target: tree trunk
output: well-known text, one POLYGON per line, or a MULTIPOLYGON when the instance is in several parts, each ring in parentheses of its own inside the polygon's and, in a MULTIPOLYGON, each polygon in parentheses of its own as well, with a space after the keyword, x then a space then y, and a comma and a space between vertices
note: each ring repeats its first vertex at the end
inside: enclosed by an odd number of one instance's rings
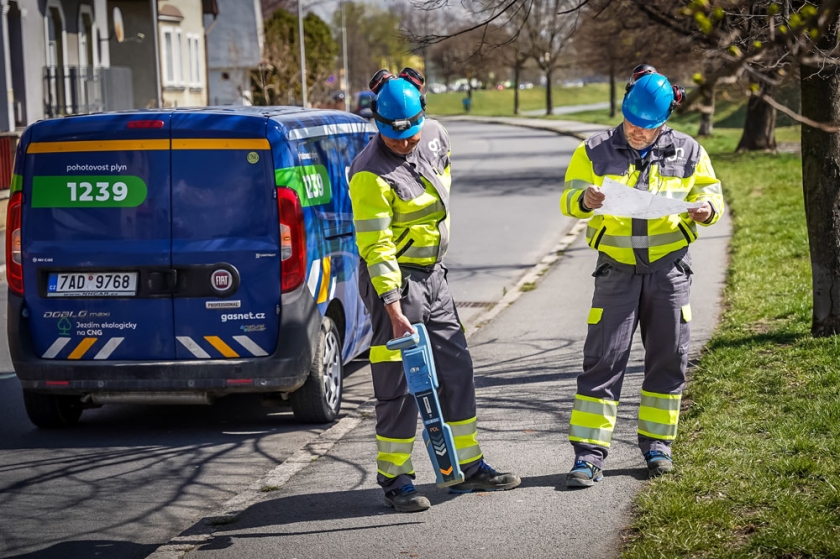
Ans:
MULTIPOLYGON (((776 150, 775 133, 776 110, 758 96, 751 96, 748 102, 746 118, 742 136, 736 149, 736 152, 776 150)), ((772 95, 774 87, 767 85, 761 85, 761 91, 766 94, 772 95)))
POLYGON ((617 108, 616 110, 617 103, 616 94, 615 65, 611 61, 610 66, 609 84, 610 88, 610 110, 609 117, 616 117, 617 108))
MULTIPOLYGON (((803 124, 801 134, 803 189, 811 259, 813 296, 812 332, 813 336, 830 336, 840 333, 840 134, 826 132, 803 124)), ((801 99, 802 115, 819 122, 840 123, 840 72, 836 66, 828 64, 821 68, 803 66, 801 70, 801 99)), ((836 27, 821 41, 819 46, 830 50, 837 41, 836 27)))
POLYGON ((518 63, 514 65, 514 114, 519 116, 520 112, 519 84, 520 82, 520 66, 518 63))
POLYGON ((713 132, 713 121, 715 105, 715 88, 703 88, 700 107, 701 119, 698 132, 698 136, 711 136, 713 132))
POLYGON ((553 112, 553 99, 552 76, 552 68, 545 69, 546 83, 546 115, 550 116, 553 112))

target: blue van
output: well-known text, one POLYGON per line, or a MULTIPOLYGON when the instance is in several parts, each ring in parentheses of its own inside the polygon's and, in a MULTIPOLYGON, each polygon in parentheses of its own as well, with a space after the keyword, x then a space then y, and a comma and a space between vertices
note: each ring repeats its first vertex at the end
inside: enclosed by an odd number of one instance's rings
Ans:
POLYGON ((85 408, 111 403, 211 403, 215 398, 233 393, 258 392, 289 399, 297 421, 327 423, 336 418, 341 404, 343 364, 368 348, 372 330, 357 288, 358 257, 347 180, 348 167, 376 130, 364 119, 346 112, 307 110, 295 107, 246 107, 132 111, 40 121, 26 129, 18 147, 7 217, 8 340, 13 363, 21 384, 28 417, 40 428, 74 425, 85 408))

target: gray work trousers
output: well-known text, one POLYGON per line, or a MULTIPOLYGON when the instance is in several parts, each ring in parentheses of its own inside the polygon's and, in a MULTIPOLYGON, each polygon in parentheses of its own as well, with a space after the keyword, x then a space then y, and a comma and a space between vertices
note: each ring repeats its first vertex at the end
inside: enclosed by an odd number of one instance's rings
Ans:
MULTIPOLYGON (((645 350, 643 391, 664 394, 681 394, 685 384, 690 336, 690 323, 685 319, 683 307, 689 305, 691 278, 690 260, 687 253, 675 262, 663 263, 650 273, 638 274, 633 267, 619 264, 601 253, 594 273, 595 285, 592 307, 603 309, 603 314, 597 324, 590 324, 584 346, 583 372, 577 377, 577 393, 587 397, 615 401, 619 400, 626 368, 636 327, 640 324, 642 340, 645 350)), ((586 460, 602 469, 609 449, 600 445, 572 441, 577 460, 586 460)), ((670 440, 657 439, 638 434, 638 444, 642 452, 658 450, 670 455, 670 440)))
MULTIPOLYGON (((473 366, 467 343, 446 278, 447 270, 442 264, 427 269, 400 267, 403 279, 401 304, 402 312, 412 324, 423 323, 427 329, 432 348, 439 385, 438 395, 444 420, 448 422, 462 421, 475 417, 476 409, 473 366)), ((376 400, 376 432, 378 436, 396 439, 407 439, 415 437, 419 415, 414 397, 409 393, 401 362, 370 363, 376 400)), ((371 282, 367 268, 362 262, 359 276, 360 292, 370 315, 373 329, 372 346, 381 346, 394 337, 392 323, 371 282)), ((376 480, 386 492, 412 482, 414 475, 403 474, 390 478, 379 473, 376 480)), ((478 469, 480 459, 460 467, 467 478, 478 469)))

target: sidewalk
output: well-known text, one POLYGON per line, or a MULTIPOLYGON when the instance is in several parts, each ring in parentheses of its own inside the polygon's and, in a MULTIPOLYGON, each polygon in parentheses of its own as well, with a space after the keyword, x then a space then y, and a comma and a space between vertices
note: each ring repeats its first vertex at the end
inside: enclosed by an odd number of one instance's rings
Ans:
MULTIPOLYGON (((567 491, 562 481, 574 458, 566 437, 592 293, 595 253, 578 237, 536 286, 469 338, 476 369, 479 437, 487 459, 495 468, 517 472, 524 480, 518 489, 507 492, 455 496, 437 488, 423 444, 416 444, 413 460, 418 475, 417 486, 432 500, 432 510, 416 514, 397 514, 383 505, 381 491, 376 484, 374 418, 370 402, 241 494, 152 555, 155 559, 184 556, 191 559, 281 557, 300 559, 330 557, 357 558, 416 557, 465 559, 615 557, 621 545, 621 534, 631 520, 632 498, 647 481, 644 462, 636 446, 636 414, 643 371, 643 355, 638 333, 629 363, 605 480, 589 490, 567 491)), ((730 223, 726 215, 718 225, 701 231, 700 240, 692 246, 695 273, 693 292, 692 355, 696 357, 716 324, 727 259, 730 223)), ((679 446, 674 453, 679 466, 679 446)))

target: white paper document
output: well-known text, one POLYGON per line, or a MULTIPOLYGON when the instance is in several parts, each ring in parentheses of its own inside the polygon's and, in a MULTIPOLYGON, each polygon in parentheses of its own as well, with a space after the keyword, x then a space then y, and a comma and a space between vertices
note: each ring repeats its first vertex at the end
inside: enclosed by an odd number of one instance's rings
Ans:
POLYGON ((600 191, 606 196, 602 207, 594 210, 594 214, 604 214, 616 216, 643 219, 654 219, 674 214, 684 213, 689 209, 702 207, 703 202, 689 203, 669 198, 633 188, 605 177, 600 191))

